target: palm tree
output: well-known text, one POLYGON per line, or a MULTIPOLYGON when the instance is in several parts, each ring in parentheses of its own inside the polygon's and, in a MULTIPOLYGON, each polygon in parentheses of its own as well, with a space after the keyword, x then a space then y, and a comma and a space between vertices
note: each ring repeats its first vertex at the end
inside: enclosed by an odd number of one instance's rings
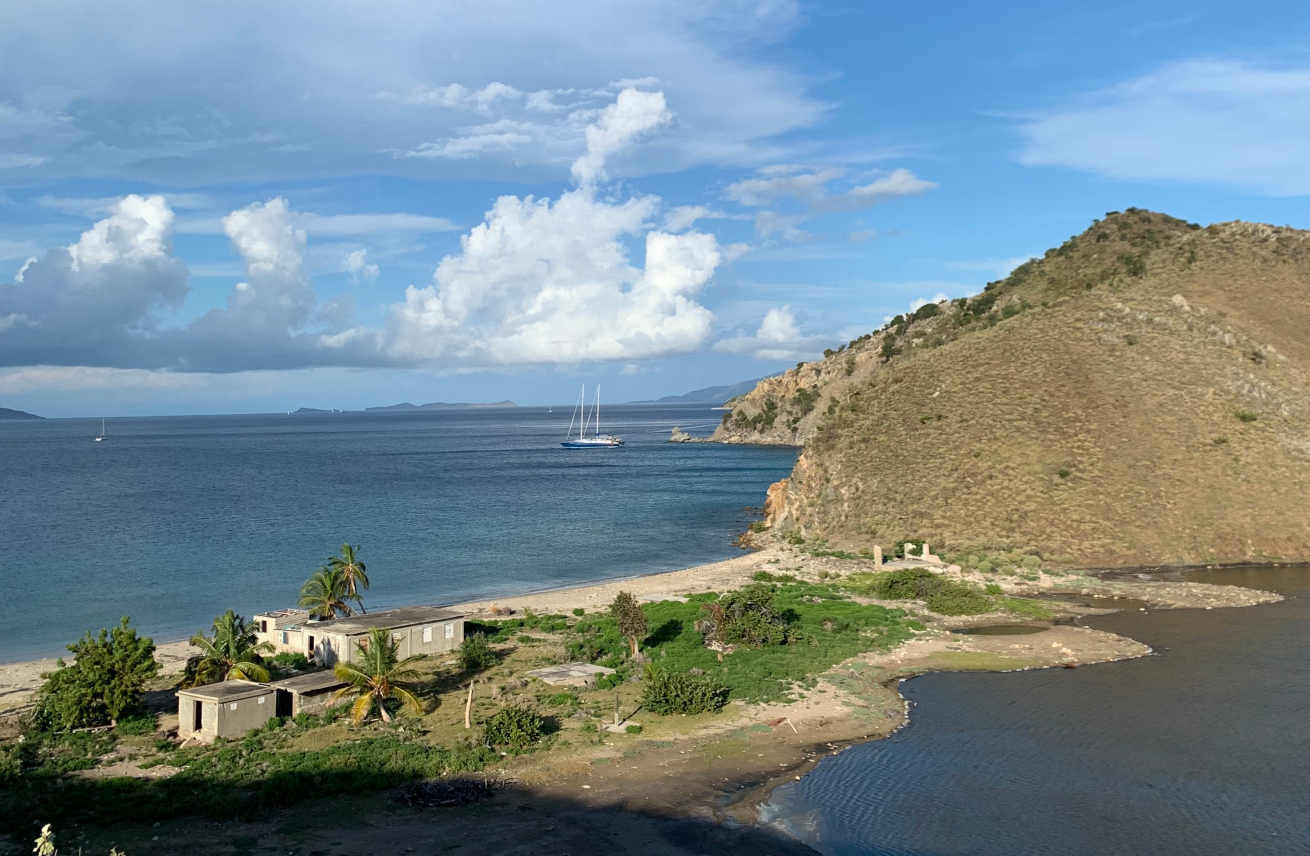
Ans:
POLYGON ((271 654, 274 649, 269 643, 258 641, 254 624, 247 622, 230 609, 213 621, 214 635, 212 639, 201 633, 192 637, 190 641, 201 653, 188 659, 183 686, 197 686, 230 680, 269 681, 269 673, 261 664, 263 654, 271 654))
POLYGON ((354 611, 346 601, 348 596, 345 581, 338 570, 328 567, 323 567, 314 572, 301 589, 298 605, 302 607, 309 607, 311 618, 329 619, 337 617, 355 615, 354 611))
POLYGON ((349 544, 343 544, 340 549, 340 556, 328 558, 328 567, 341 573, 345 586, 346 597, 353 600, 359 605, 361 614, 366 612, 362 605, 360 590, 367 590, 370 584, 366 572, 366 566, 357 556, 358 547, 354 547, 349 544))
POLYGON ((393 699, 398 700, 402 707, 417 715, 422 715, 424 707, 413 691, 413 681, 421 677, 421 673, 410 665, 422 657, 417 655, 398 660, 399 643, 393 639, 387 629, 371 628, 366 639, 357 644, 358 663, 338 662, 334 668, 335 676, 348 684, 334 694, 334 699, 355 698, 351 711, 352 721, 358 726, 376 706, 384 722, 390 722, 392 717, 387 708, 387 702, 393 699))

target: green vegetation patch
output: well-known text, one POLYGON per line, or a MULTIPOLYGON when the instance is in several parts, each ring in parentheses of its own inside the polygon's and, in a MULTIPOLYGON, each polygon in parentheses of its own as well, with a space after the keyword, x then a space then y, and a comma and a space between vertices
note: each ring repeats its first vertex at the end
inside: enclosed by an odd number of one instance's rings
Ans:
POLYGON ((421 778, 482 770, 499 756, 491 748, 465 743, 447 749, 404 734, 377 734, 311 751, 289 745, 301 729, 254 730, 243 740, 165 750, 162 762, 182 769, 171 778, 151 780, 126 778, 94 779, 67 777, 65 773, 94 766, 96 757, 113 748, 113 738, 102 734, 67 734, 26 740, 19 748, 21 774, 6 784, 0 777, 0 832, 26 836, 33 816, 61 827, 74 823, 147 823, 188 815, 253 819, 274 808, 334 794, 359 793, 392 787, 421 778))
POLYGON ((855 592, 886 600, 923 600, 932 611, 942 615, 978 615, 998 609, 992 598, 966 584, 952 581, 923 568, 909 568, 877 574, 859 574, 849 576, 842 585, 855 592))

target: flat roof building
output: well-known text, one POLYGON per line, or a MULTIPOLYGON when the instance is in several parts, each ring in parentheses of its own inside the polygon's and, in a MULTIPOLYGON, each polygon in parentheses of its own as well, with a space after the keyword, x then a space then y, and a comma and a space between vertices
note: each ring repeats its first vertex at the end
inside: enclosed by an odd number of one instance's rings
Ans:
POLYGON ((345 686, 344 682, 338 679, 331 670, 305 674, 273 682, 269 685, 276 691, 276 704, 275 715, 281 717, 295 716, 300 713, 321 714, 331 706, 335 691, 345 686))
POLYGON ((274 688, 261 684, 242 680, 233 680, 178 691, 179 717, 179 737, 184 740, 190 738, 211 743, 216 737, 233 738, 244 736, 250 729, 262 726, 275 715, 276 699, 274 688))
POLYGON ((258 640, 271 644, 277 652, 298 653, 324 666, 330 666, 339 661, 352 662, 356 659, 358 642, 375 626, 390 631, 399 644, 399 657, 441 653, 458 647, 463 641, 464 614, 444 608, 417 606, 385 610, 343 618, 311 621, 307 610, 287 609, 255 615, 258 640))

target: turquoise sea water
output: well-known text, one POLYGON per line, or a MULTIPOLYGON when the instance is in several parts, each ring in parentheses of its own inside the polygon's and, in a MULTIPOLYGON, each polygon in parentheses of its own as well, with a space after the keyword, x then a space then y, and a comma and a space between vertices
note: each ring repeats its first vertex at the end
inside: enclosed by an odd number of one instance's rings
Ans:
POLYGON ((901 690, 912 705, 910 725, 887 740, 858 745, 823 761, 805 778, 776 790, 766 810, 768 815, 826 856, 1138 856, 1307 856, 1310 846, 1310 567, 1199 571, 1190 580, 1270 589, 1287 596, 1281 603, 1240 609, 1125 611, 1083 623, 1146 642, 1157 655, 1121 663, 1005 674, 934 674, 906 681, 901 690))
POLYGON ((681 568, 738 554, 731 539, 748 525, 769 484, 787 475, 795 459, 794 449, 665 443, 673 425, 705 437, 721 415, 705 406, 634 405, 606 408, 604 429, 626 437, 624 448, 569 451, 557 445, 568 427, 569 409, 521 408, 408 413, 363 413, 110 419, 108 442, 94 443, 100 420, 0 421, 0 529, 4 534, 7 603, 0 624, 0 663, 61 654, 65 643, 125 616, 160 641, 189 637, 227 607, 245 614, 294 604, 300 584, 345 540, 361 546, 373 584, 364 601, 369 609, 412 603, 445 603, 681 568))

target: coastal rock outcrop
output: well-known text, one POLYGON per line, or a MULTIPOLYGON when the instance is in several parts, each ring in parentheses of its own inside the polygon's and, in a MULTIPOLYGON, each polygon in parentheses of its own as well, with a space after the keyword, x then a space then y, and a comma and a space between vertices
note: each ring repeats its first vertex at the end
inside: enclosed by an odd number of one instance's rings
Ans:
POLYGON ((675 426, 672 430, 668 442, 679 443, 693 442, 694 438, 690 435, 682 431, 679 427, 675 426))

